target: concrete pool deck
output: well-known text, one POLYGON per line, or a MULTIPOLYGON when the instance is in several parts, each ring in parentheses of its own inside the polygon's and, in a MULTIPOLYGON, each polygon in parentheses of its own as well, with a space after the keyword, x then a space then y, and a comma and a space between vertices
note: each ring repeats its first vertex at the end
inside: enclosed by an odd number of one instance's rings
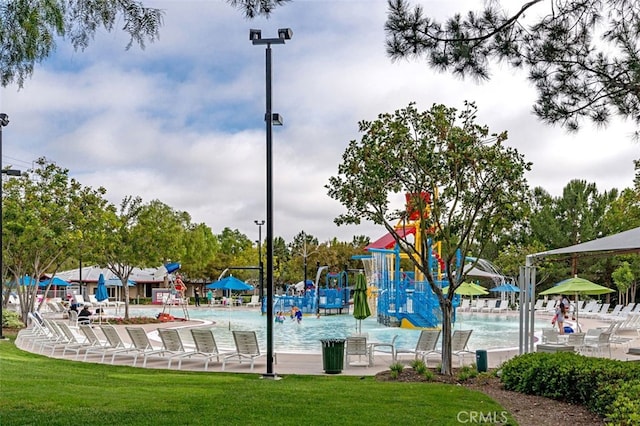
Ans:
MULTIPOLYGON (((323 368, 322 353, 289 353, 276 350, 273 371, 277 376, 284 376, 293 374, 308 375, 325 375, 323 368)), ((373 366, 350 366, 345 363, 341 374, 355 376, 372 376, 382 371, 386 371, 392 363, 390 354, 375 353, 373 366)), ((640 356, 627 354, 628 347, 640 347, 640 337, 637 332, 633 331, 624 332, 624 336, 631 339, 626 345, 611 345, 612 359, 628 361, 640 360, 640 356)), ((248 361, 238 364, 237 360, 228 360, 224 372, 266 374, 266 354, 255 360, 253 372, 248 361)), ((183 328, 208 326, 199 320, 140 325, 150 336, 154 345, 159 348, 161 344, 153 332, 160 328, 183 328)), ((518 354, 518 348, 509 349, 488 349, 487 354, 488 368, 495 368, 504 362, 518 354)), ((192 358, 183 358, 181 371, 204 371, 204 362, 201 356, 192 358)), ((166 358, 151 355, 147 362, 146 368, 167 369, 168 362, 166 358)), ((592 319, 580 319, 583 330, 600 327, 607 327, 609 322, 592 319)), ((134 357, 123 355, 116 357, 114 365, 132 365, 134 357)), ((53 352, 53 357, 74 360, 76 355, 70 351, 63 357, 63 349, 61 348, 53 352)), ((213 360, 209 364, 207 372, 222 372, 222 363, 213 360)), ((124 325, 114 325, 123 340, 129 343, 129 338, 124 325)), ((475 364, 475 353, 466 353, 463 358, 463 365, 475 364)), ((100 363, 101 355, 92 354, 87 357, 87 362, 100 363)), ((431 367, 436 367, 440 360, 430 356, 427 363, 431 367)), ((407 365, 413 358, 406 354, 400 360, 407 365)), ((458 358, 454 356, 453 361, 454 368, 459 365, 458 358)), ((178 361, 174 360, 171 369, 177 369, 178 361)), ((136 365, 142 367, 142 360, 140 356, 136 365)), ((104 363, 110 363, 111 359, 108 355, 104 363)), ((79 359, 81 360, 85 353, 81 352, 79 359)), ((247 309, 243 307, 229 309, 247 309)), ((102 337, 99 331, 98 336, 102 337)))

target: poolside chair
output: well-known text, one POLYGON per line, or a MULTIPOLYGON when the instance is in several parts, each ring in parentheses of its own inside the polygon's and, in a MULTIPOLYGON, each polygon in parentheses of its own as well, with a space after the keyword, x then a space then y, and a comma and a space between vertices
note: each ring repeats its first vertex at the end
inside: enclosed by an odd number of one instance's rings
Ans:
POLYGON ((179 358, 178 369, 181 369, 182 358, 190 356, 196 352, 191 350, 187 351, 185 348, 179 333, 178 329, 158 328, 158 333, 161 339, 163 346, 162 350, 158 354, 168 359, 168 363, 167 368, 171 368, 173 358, 179 358))
POLYGON ((345 343, 345 364, 349 366, 362 366, 367 367, 373 365, 373 359, 371 349, 367 342, 367 336, 348 336, 345 343), (354 356, 358 356, 358 361, 350 362, 350 357, 354 356), (361 357, 366 357, 364 362, 361 357))
POLYGON ((611 358, 611 344, 610 340, 611 336, 611 332, 602 332, 598 334, 597 340, 586 340, 583 347, 584 351, 593 354, 597 356, 604 356, 604 350, 608 348, 609 358, 611 358))
POLYGON ((454 330, 451 340, 451 345, 452 355, 458 357, 461 367, 463 363, 463 358, 465 353, 475 354, 475 352, 468 350, 467 345, 473 330, 454 330))
POLYGON ((232 331, 236 349, 233 353, 225 356, 223 358, 222 370, 225 370, 226 362, 229 360, 237 357, 239 363, 242 363, 242 359, 249 359, 251 363, 250 371, 253 371, 255 360, 263 355, 260 350, 255 331, 232 331))
POLYGON ((555 344, 559 342, 558 340, 559 332, 554 328, 544 328, 542 331, 542 342, 540 343, 547 344, 555 344))
POLYGON ((470 299, 463 299, 462 298, 461 303, 458 307, 457 310, 461 312, 464 312, 470 309, 470 299))
POLYGON ((245 305, 248 307, 258 307, 261 305, 259 299, 259 295, 252 295, 251 297, 251 301, 245 305))
POLYGON ((398 337, 397 333, 392 339, 391 342, 375 342, 369 343, 372 361, 373 366, 375 359, 375 353, 378 352, 391 355, 392 362, 395 362, 396 358, 396 354, 395 343, 398 337))
MULTIPOLYGON (((131 340, 135 350, 138 354, 143 356, 143 363, 142 368, 146 367, 147 360, 149 356, 159 354, 165 352, 164 348, 155 348, 150 341, 146 332, 143 327, 124 327, 131 340)), ((137 356, 134 357, 133 366, 135 366, 137 361, 137 356)))
POLYGON ((509 304, 507 300, 503 300, 498 300, 495 305, 495 307, 491 309, 491 312, 499 313, 502 312, 507 312, 509 308, 509 304))
POLYGON ((610 313, 606 313, 606 312, 602 313, 597 317, 600 319, 610 321, 615 321, 619 319, 619 314, 624 305, 621 304, 617 304, 610 313))
POLYGON ((33 350, 33 349, 37 343, 48 340, 52 337, 52 332, 47 328, 45 324, 38 319, 31 311, 27 315, 27 322, 28 328, 21 330, 16 338, 15 343, 17 347, 29 350, 33 350))
POLYGON ((544 299, 537 299, 534 308, 534 310, 541 310, 543 309, 544 299))
POLYGON ((497 307, 499 303, 499 299, 487 299, 486 305, 481 310, 481 312, 487 312, 485 313, 491 312, 497 307))
POLYGON ((476 302, 475 306, 471 306, 469 310, 471 312, 480 312, 486 307, 487 299, 482 299, 478 298, 477 300, 476 298, 476 302))
POLYGON ((104 362, 104 359, 107 354, 111 354, 111 364, 114 364, 115 356, 119 354, 124 354, 128 353, 133 352, 133 356, 137 358, 138 355, 134 347, 124 342, 117 331, 112 325, 107 324, 103 324, 99 326, 108 341, 108 348, 104 351, 102 355, 101 362, 104 362))
POLYGON ((230 349, 221 351, 218 347, 214 335, 213 330, 200 328, 192 328, 191 333, 196 349, 190 356, 203 356, 205 359, 204 370, 207 370, 209 362, 214 358, 220 363, 220 356, 224 356, 233 354, 236 352, 230 349))
POLYGON ((79 325, 79 330, 84 336, 87 342, 87 345, 84 351, 84 356, 83 361, 86 361, 89 353, 104 353, 109 350, 110 346, 108 340, 101 340, 90 325, 79 325))
POLYGON ((413 354, 415 359, 421 358, 425 362, 428 355, 432 353, 440 353, 436 350, 436 346, 441 334, 441 330, 430 329, 432 330, 422 330, 418 339, 415 349, 396 349, 396 359, 402 354, 413 354))
POLYGON ((583 349, 585 337, 585 333, 569 333, 567 336, 567 341, 566 339, 565 345, 574 347, 574 351, 579 352, 581 352, 583 349))
POLYGON ((39 353, 43 353, 46 348, 50 348, 51 351, 49 356, 53 356, 56 350, 62 348, 68 344, 73 344, 78 343, 69 339, 54 320, 44 319, 45 323, 47 327, 52 333, 51 337, 45 340, 40 342, 39 353))

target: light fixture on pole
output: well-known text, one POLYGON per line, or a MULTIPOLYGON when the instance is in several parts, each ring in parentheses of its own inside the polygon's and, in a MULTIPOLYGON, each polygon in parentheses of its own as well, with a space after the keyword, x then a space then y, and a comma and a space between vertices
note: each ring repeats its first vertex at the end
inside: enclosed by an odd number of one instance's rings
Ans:
POLYGON ((276 378, 277 376, 273 371, 273 292, 274 288, 273 271, 273 196, 272 143, 272 125, 282 125, 282 117, 278 114, 272 112, 272 89, 271 44, 283 44, 292 37, 292 30, 288 28, 278 29, 278 37, 263 39, 259 29, 250 29, 250 40, 253 45, 265 45, 266 73, 266 110, 265 114, 266 132, 266 263, 267 275, 266 280, 267 292, 266 296, 267 326, 267 370, 263 377, 268 378, 276 378))
POLYGON ((262 249, 262 238, 261 229, 265 222, 264 220, 254 220, 254 222, 259 228, 258 252, 259 260, 259 301, 262 302, 264 296, 263 291, 263 269, 262 252, 261 247, 262 249))
MULTIPOLYGON (((4 272, 3 253, 0 252, 0 297, 0 321, 0 340, 5 340, 2 330, 2 320, 4 304, 4 272)), ((9 119, 7 113, 0 113, 0 163, 1 165, 2 151, 2 129, 9 124, 9 119)), ((0 251, 3 248, 2 231, 3 231, 2 224, 2 182, 0 182, 0 251)), ((15 176, 21 176, 21 170, 7 169, 2 169, 1 171, 2 175, 15 176)))

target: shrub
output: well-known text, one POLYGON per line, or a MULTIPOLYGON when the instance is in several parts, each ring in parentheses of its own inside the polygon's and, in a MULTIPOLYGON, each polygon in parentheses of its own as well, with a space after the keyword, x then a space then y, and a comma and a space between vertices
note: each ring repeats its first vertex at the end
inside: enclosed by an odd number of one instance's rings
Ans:
POLYGON ((20 315, 16 312, 3 309, 2 314, 2 327, 5 328, 16 328, 14 329, 24 328, 24 324, 21 319, 20 315))
POLYGON ((475 365, 471 365, 471 366, 466 365, 461 368, 458 372, 457 377, 459 381, 465 381, 471 378, 475 378, 479 374, 477 370, 475 365))
POLYGON ((506 389, 543 396, 571 403, 582 404, 592 411, 602 416, 617 415, 629 417, 629 411, 633 411, 640 416, 638 400, 627 400, 629 396, 636 398, 636 392, 640 394, 640 364, 614 360, 586 357, 571 353, 528 353, 513 358, 503 365, 501 379, 506 389))
POLYGON ((416 359, 412 361, 411 361, 410 365, 416 372, 420 374, 424 374, 428 369, 425 363, 421 360, 416 359))

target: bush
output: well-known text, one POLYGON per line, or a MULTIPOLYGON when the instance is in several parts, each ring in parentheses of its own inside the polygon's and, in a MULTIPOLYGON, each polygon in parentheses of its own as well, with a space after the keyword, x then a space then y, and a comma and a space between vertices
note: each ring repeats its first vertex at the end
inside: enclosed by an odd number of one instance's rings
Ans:
MULTIPOLYGON (((590 410, 602 416, 616 416, 620 420, 640 416, 640 402, 637 402, 640 397, 640 364, 614 360, 586 357, 571 353, 528 353, 513 358, 503 365, 501 379, 506 389, 524 393, 538 395, 585 406, 590 410)), ((617 422, 622 425, 631 423, 617 422)))
POLYGON ((3 309, 2 314, 2 328, 8 328, 19 329, 24 328, 24 324, 20 316, 17 312, 12 311, 8 311, 5 309, 3 309))

